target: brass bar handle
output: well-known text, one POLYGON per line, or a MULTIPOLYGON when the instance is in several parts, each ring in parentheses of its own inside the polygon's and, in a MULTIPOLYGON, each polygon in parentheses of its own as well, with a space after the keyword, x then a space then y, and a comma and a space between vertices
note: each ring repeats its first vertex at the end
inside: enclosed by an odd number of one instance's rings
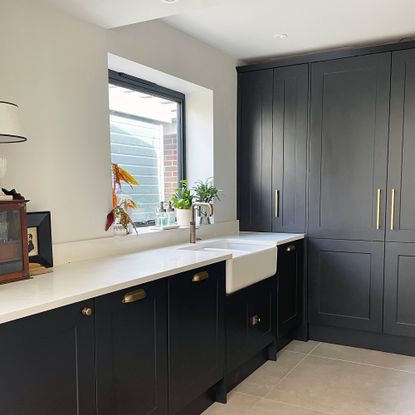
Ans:
POLYGON ((131 292, 125 294, 122 300, 122 303, 126 304, 135 302, 143 299, 146 298, 147 294, 145 290, 142 289, 138 289, 138 290, 131 292))
POLYGON ((280 191, 276 189, 274 197, 275 197, 274 201, 275 217, 277 217, 277 219, 280 215, 280 191))
POLYGON ((209 278, 209 275, 207 271, 201 271, 203 272, 199 272, 193 275, 192 280, 194 283, 203 281, 209 278))
POLYGON ((395 189, 392 189, 391 194, 391 214, 390 221, 391 219, 390 228, 393 232, 394 228, 394 224, 395 208, 395 189))
POLYGON ((296 250, 296 246, 294 245, 290 245, 286 248, 286 252, 294 252, 296 250))
POLYGON ((377 199, 376 216, 376 229, 379 230, 380 230, 380 216, 381 194, 381 190, 379 187, 377 190, 377 199))

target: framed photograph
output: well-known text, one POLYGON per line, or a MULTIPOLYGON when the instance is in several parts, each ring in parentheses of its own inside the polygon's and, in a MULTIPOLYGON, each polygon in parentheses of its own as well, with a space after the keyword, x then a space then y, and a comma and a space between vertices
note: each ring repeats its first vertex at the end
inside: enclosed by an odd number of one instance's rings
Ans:
POLYGON ((51 228, 51 217, 50 212, 28 212, 27 217, 28 251, 29 253, 29 263, 39 264, 41 266, 47 268, 53 267, 52 245, 51 228))

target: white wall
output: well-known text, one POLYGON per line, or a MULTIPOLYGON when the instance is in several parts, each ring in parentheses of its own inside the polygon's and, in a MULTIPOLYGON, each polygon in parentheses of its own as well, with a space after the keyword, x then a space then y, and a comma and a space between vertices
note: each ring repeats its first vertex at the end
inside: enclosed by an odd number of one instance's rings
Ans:
POLYGON ((103 230, 105 218, 111 204, 110 161, 107 87, 107 51, 206 87, 214 91, 214 173, 219 187, 223 189, 223 201, 216 211, 215 221, 235 220, 236 143, 236 77, 234 60, 206 45, 160 22, 153 22, 107 31, 42 6, 31 0, 0 0, 0 100, 10 100, 21 105, 22 120, 29 139, 28 143, 1 145, 0 152, 7 155, 9 163, 8 172, 2 184, 7 187, 14 187, 30 199, 29 210, 52 210, 54 242, 64 242, 109 236, 103 230))

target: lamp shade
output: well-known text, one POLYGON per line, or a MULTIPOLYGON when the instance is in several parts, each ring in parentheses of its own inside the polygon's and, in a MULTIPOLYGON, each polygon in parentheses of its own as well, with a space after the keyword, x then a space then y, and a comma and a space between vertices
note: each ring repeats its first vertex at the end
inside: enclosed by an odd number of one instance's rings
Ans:
POLYGON ((27 139, 24 135, 19 122, 18 111, 18 105, 8 102, 0 101, 0 143, 14 143, 26 141, 27 139))

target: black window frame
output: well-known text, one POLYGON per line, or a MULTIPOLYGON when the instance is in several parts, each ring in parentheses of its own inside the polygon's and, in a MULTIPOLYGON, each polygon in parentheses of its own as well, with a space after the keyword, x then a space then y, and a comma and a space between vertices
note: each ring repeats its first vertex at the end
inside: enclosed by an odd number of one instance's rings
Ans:
MULTIPOLYGON (((177 145, 178 182, 186 179, 186 156, 185 145, 186 141, 185 132, 185 94, 127 74, 120 72, 109 70, 109 84, 127 88, 140 92, 167 99, 177 103, 178 104, 177 119, 178 132, 177 145)), ((136 226, 143 227, 154 225, 154 221, 149 221, 145 223, 135 222, 136 226)))

